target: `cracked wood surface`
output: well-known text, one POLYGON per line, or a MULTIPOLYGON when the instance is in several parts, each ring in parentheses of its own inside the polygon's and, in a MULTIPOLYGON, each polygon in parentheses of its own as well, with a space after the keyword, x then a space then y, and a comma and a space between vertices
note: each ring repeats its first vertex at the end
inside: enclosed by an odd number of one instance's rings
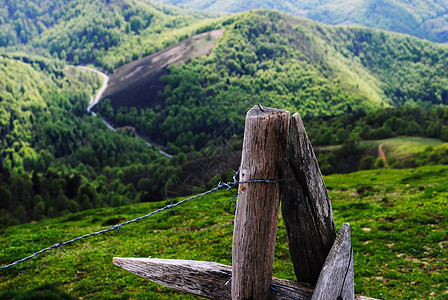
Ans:
POLYGON ((335 239, 336 234, 331 205, 327 190, 323 180, 319 166, 312 147, 299 114, 295 113, 291 118, 289 144, 289 159, 285 162, 282 198, 282 214, 287 234, 288 242, 295 273, 298 281, 305 282, 315 285, 318 279, 322 267, 335 239))
MULTIPOLYGON (((231 299, 230 279, 232 274, 231 266, 213 262, 170 259, 144 258, 121 258, 115 257, 112 262, 117 266, 158 284, 175 289, 179 291, 210 299, 221 299, 226 300, 231 299)), ((305 283, 295 282, 288 280, 272 277, 271 283, 296 290, 300 293, 290 291, 283 288, 281 290, 300 300, 310 300, 308 296, 313 294, 313 287, 305 283)), ((286 300, 292 299, 285 295, 269 290, 269 299, 286 300)), ((375 300, 377 299, 356 295, 354 299, 361 300, 375 300)))
MULTIPOLYGON (((232 255, 232 299, 255 299, 266 300, 270 299, 270 286, 277 229, 280 202, 281 182, 276 183, 244 183, 239 185, 233 240, 232 255)), ((249 110, 246 116, 245 131, 243 143, 242 158, 240 169, 240 182, 254 179, 266 179, 277 180, 282 178, 283 172, 283 164, 286 152, 290 113, 287 111, 265 107, 258 105, 249 110)))
POLYGON ((335 241, 329 253, 322 269, 313 295, 312 300, 318 300, 335 299, 339 297, 338 299, 350 300, 355 298, 354 289, 354 277, 353 256, 353 252, 351 244, 351 237, 350 226, 348 223, 344 223, 337 234, 335 241))

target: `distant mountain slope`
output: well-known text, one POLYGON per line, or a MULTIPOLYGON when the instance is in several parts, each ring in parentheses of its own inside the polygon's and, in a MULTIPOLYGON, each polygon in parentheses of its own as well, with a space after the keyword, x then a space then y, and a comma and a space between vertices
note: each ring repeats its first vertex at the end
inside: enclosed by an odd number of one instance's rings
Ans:
MULTIPOLYGON (((327 26, 308 20, 273 11, 258 10, 224 18, 221 25, 226 30, 209 56, 204 56, 182 65, 168 67, 169 74, 160 78, 164 85, 163 92, 158 95, 164 99, 162 106, 152 107, 150 99, 139 101, 140 107, 130 109, 113 103, 115 112, 108 107, 109 102, 104 102, 100 110, 119 125, 132 125, 140 132, 151 137, 161 144, 171 146, 173 152, 200 149, 210 140, 220 137, 228 138, 243 128, 244 113, 252 106, 258 103, 299 112, 304 116, 323 116, 334 115, 349 111, 366 111, 377 107, 417 103, 428 104, 448 104, 448 46, 431 43, 407 36, 367 28, 327 26)), ((121 103, 134 100, 130 99, 121 99, 121 103)))
POLYGON ((412 35, 422 38, 438 42, 448 42, 448 1, 444 0, 440 1, 436 0, 412 0, 408 1, 402 0, 363 0, 357 1, 337 0, 328 2, 306 13, 306 17, 329 24, 345 24, 354 23, 376 28, 388 30, 412 35))
POLYGON ((332 25, 354 23, 376 28, 394 31, 408 34, 438 42, 448 42, 448 0, 337 0, 301 1, 295 0, 283 1, 261 0, 247 1, 225 0, 157 0, 161 2, 173 4, 183 7, 212 11, 239 12, 254 9, 275 9, 306 17, 332 25))
POLYGON ((48 55, 77 64, 82 63, 94 63, 111 72, 115 67, 152 53, 189 36, 196 29, 182 30, 190 25, 199 26, 206 17, 207 13, 194 12, 147 2, 140 0, 118 0, 98 1, 78 0, 74 1, 52 0, 34 0, 30 1, 20 0, 2 2, 0 10, 0 48, 4 51, 15 51, 19 49, 29 52, 48 55))

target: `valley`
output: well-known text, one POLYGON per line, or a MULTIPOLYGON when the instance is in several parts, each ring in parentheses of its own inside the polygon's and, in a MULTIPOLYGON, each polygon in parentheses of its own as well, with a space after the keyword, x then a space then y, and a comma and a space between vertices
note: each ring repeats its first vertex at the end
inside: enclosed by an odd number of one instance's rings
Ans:
MULTIPOLYGON (((271 106, 279 105, 292 111, 298 111, 303 117, 332 116, 347 112, 359 112, 408 104, 413 105, 448 104, 447 72, 443 62, 448 59, 448 48, 444 45, 433 44, 404 36, 358 28, 342 28, 325 26, 281 13, 265 11, 240 13, 237 19, 230 17, 223 21, 221 27, 227 28, 209 55, 200 57, 181 65, 168 66, 163 75, 159 73, 154 77, 156 81, 143 86, 147 88, 132 87, 141 98, 133 96, 120 97, 122 104, 116 101, 104 101, 97 107, 99 112, 119 126, 133 126, 136 131, 168 149, 169 153, 175 154, 201 150, 224 133, 224 140, 241 132, 244 112, 255 103, 271 106), (419 79, 421 74, 435 75, 424 80, 419 79), (143 106, 143 102, 152 104, 148 107, 143 106), (226 111, 226 115, 220 114, 219 111, 226 111)), ((144 62, 140 61, 132 62, 132 67, 144 62)), ((117 84, 115 93, 119 93, 121 85, 117 84)), ((127 95, 128 90, 123 87, 123 93, 127 95)), ((144 82, 143 76, 136 82, 144 82)))
POLYGON ((109 80, 109 76, 95 69, 89 67, 83 66, 77 66, 79 69, 88 71, 93 72, 99 75, 103 78, 103 81, 101 86, 94 96, 91 96, 91 101, 89 102, 89 106, 87 107, 87 111, 88 113, 92 113, 93 116, 97 116, 96 115, 92 110, 93 107, 98 104, 103 94, 107 88, 108 86, 109 80))
MULTIPOLYGON (((95 69, 89 67, 83 66, 77 66, 80 70, 85 70, 96 73, 103 78, 103 82, 101 87, 94 96, 91 96, 91 99, 87 108, 87 112, 91 114, 96 118, 96 113, 92 110, 95 105, 97 105, 102 97, 103 93, 107 90, 109 81, 109 76, 95 69)), ((135 129, 133 127, 127 126, 122 127, 118 128, 114 128, 111 124, 104 119, 102 119, 104 123, 109 129, 113 131, 120 130, 130 130, 135 133, 135 129)), ((169 158, 173 156, 159 148, 159 153, 169 158)), ((153 145, 144 138, 139 137, 144 140, 149 147, 153 147, 153 145)))
MULTIPOLYGON (((240 164, 246 110, 257 104, 300 113, 313 146, 331 198, 337 229, 345 222, 351 223, 355 266, 355 288, 358 293, 382 299, 438 299, 446 297, 447 224, 448 106, 448 45, 429 41, 446 42, 446 1, 351 1, 301 1, 200 2, 191 0, 157 3, 140 0, 6 1, 0 12, 0 244, 0 266, 5 265, 62 240, 111 227, 216 187, 219 182, 230 182, 240 164), (199 9, 186 9, 167 4, 199 9)), ((112 266, 112 256, 179 258, 230 263, 234 216, 227 211, 232 194, 224 191, 193 201, 117 231, 86 239, 63 249, 67 252, 49 253, 0 272, 0 300, 55 295, 65 299, 142 299, 190 299, 194 298, 150 283, 112 266)), ((283 224, 280 220, 275 253, 274 276, 294 280, 283 224)))

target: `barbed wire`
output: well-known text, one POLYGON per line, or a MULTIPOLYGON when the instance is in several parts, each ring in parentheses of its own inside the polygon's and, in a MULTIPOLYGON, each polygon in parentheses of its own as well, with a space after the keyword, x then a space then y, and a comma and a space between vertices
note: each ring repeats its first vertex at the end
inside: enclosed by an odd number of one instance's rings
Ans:
POLYGON ((232 190, 234 188, 240 184, 249 183, 276 183, 282 180, 271 180, 268 178, 263 180, 261 179, 242 181, 238 181, 236 178, 239 172, 240 171, 236 171, 232 182, 219 182, 216 187, 195 196, 190 197, 176 203, 167 205, 143 216, 118 224, 106 229, 88 234, 83 235, 64 242, 61 241, 53 245, 46 248, 40 250, 29 256, 25 257, 10 264, 0 267, 0 270, 6 269, 13 266, 35 257, 47 251, 51 251, 54 249, 59 253, 59 248, 63 251, 65 251, 63 247, 64 246, 92 236, 103 234, 117 229, 119 233, 122 226, 123 226, 140 221, 160 212, 168 210, 192 200, 200 198, 209 194, 225 188, 233 194, 232 200, 229 205, 229 213, 234 214, 230 210, 231 205, 234 201, 238 194, 232 190))

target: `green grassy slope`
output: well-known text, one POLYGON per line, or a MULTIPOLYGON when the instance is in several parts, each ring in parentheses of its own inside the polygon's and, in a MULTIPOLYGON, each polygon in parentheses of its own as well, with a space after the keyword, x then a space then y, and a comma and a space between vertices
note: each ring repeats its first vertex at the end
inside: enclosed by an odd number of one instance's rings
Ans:
POLYGON ((399 160, 417 153, 424 151, 426 147, 431 146, 435 147, 444 144, 444 142, 440 140, 436 139, 419 137, 398 137, 384 140, 380 140, 375 142, 377 146, 382 145, 386 156, 399 160))
MULTIPOLYGON (((417 153, 424 151, 426 147, 431 146, 435 147, 446 143, 438 139, 423 137, 410 137, 402 136, 398 137, 380 140, 368 140, 359 142, 359 148, 361 149, 370 148, 374 150, 378 149, 379 145, 383 145, 383 149, 387 157, 397 159, 403 158, 407 156, 411 156, 417 153)), ((324 146, 318 147, 318 151, 334 151, 339 149, 343 146, 339 145, 333 145, 329 146, 324 146)))
POLYGON ((379 147, 381 145, 386 157, 385 165, 392 168, 406 168, 431 164, 446 164, 446 160, 440 159, 444 152, 440 147, 447 147, 448 144, 438 139, 423 137, 411 137, 402 136, 398 137, 380 140, 365 140, 357 141, 352 148, 346 143, 341 145, 319 146, 315 148, 323 174, 344 173, 379 168, 384 166, 378 161, 379 153, 379 147))
MULTIPOLYGON (((351 223, 355 268, 355 289, 357 293, 383 299, 412 299, 416 298, 439 299, 446 297, 447 263, 447 207, 448 186, 445 179, 448 174, 448 167, 433 166, 415 169, 366 171, 345 175, 334 175, 325 177, 332 203, 337 229, 345 222, 351 223)), ((150 257, 204 260, 231 264, 232 222, 233 216, 228 214, 227 207, 231 194, 223 191, 185 204, 172 211, 164 212, 144 221, 124 227, 120 233, 109 233, 104 236, 93 237, 65 247, 65 252, 46 254, 0 273, 0 298, 7 299, 20 292, 27 292, 50 282, 57 288, 78 298, 138 299, 143 297, 154 299, 187 299, 192 298, 150 283, 112 265, 112 257, 150 257)), ((5 264, 60 241, 101 229, 144 214, 162 206, 167 203, 146 203, 137 205, 88 211, 54 219, 48 219, 32 224, 3 228, 0 238, 0 263, 5 264)), ((293 269, 290 262, 285 232, 280 220, 274 262, 274 275, 281 278, 294 279, 293 269)))
POLYGON ((354 23, 371 27, 409 34, 437 42, 448 42, 448 1, 428 1, 378 0, 362 0, 358 1, 342 0, 308 1, 289 0, 277 1, 266 0, 240 1, 233 0, 229 1, 193 0, 158 0, 159 2, 177 5, 182 7, 213 11, 239 12, 256 9, 274 9, 307 17, 328 24, 350 24, 354 23))
MULTIPOLYGON (((166 100, 163 106, 146 109, 118 109, 115 102, 115 115, 108 115, 119 125, 131 125, 160 144, 170 147, 175 153, 181 150, 187 152, 192 148, 198 150, 208 141, 222 135, 227 138, 242 130, 244 114, 250 107, 258 103, 299 112, 303 117, 341 114, 348 111, 364 111, 384 106, 414 103, 448 104, 448 72, 445 66, 448 59, 448 47, 419 40, 411 37, 364 28, 331 27, 278 12, 261 10, 243 13, 222 19, 220 26, 226 30, 210 55, 201 57, 183 65, 168 67, 169 74, 160 78, 166 87, 160 96, 166 100)), ((110 111, 110 107, 103 107, 103 111, 110 111)))
POLYGON ((429 161, 433 164, 446 164, 443 158, 443 150, 438 148, 438 144, 448 141, 448 108, 444 105, 438 105, 427 108, 413 105, 406 105, 396 108, 387 108, 370 111, 366 113, 351 113, 325 118, 313 118, 305 120, 307 131, 312 143, 316 148, 321 168, 326 175, 337 172, 352 172, 361 169, 373 169, 378 156, 378 146, 384 142, 383 149, 386 153, 388 166, 396 168, 407 168, 425 165, 429 161), (427 149, 426 146, 437 147, 427 149))

